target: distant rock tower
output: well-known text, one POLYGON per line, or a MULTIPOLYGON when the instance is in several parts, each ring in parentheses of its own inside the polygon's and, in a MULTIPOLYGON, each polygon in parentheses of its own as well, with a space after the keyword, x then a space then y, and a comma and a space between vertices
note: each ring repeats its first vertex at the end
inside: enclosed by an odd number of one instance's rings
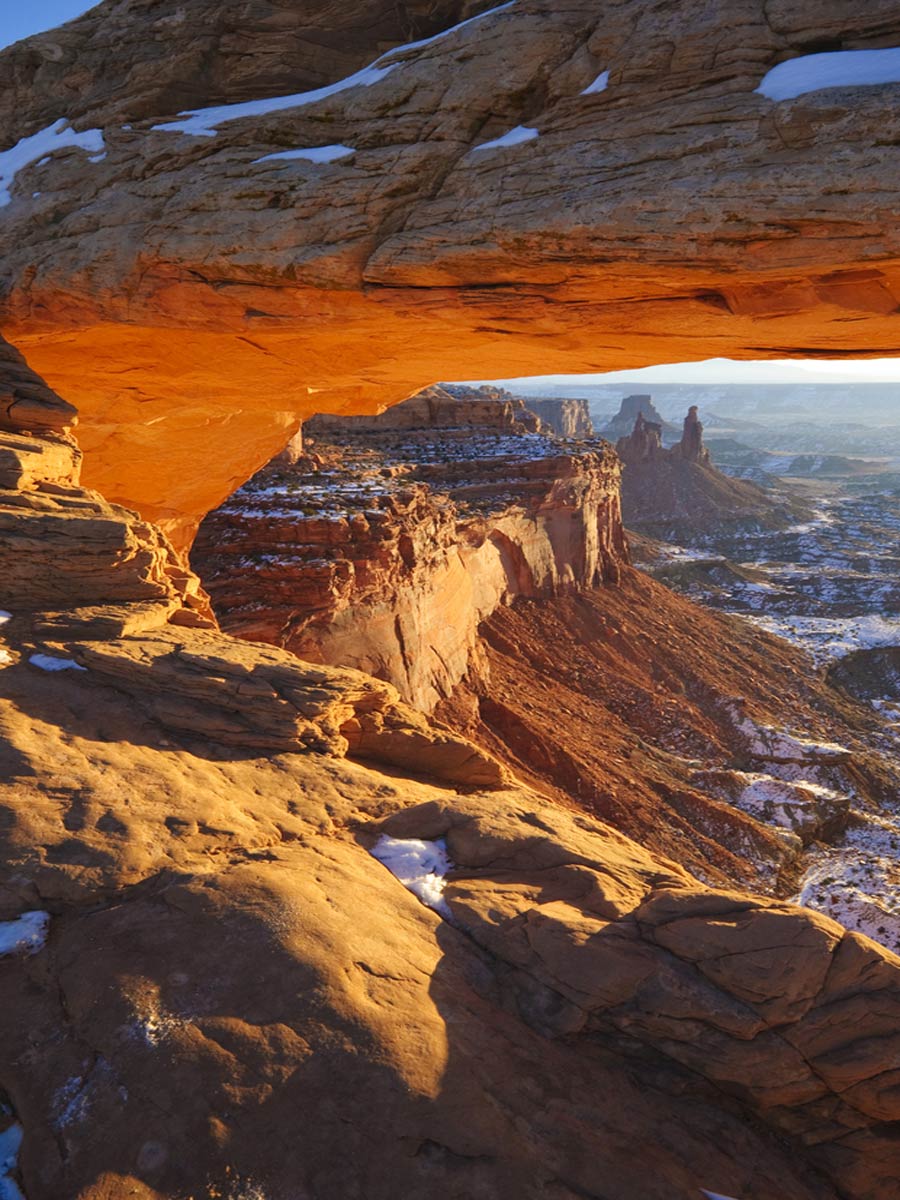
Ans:
POLYGON ((677 437, 677 428, 665 421, 653 403, 651 394, 633 394, 623 398, 619 411, 613 418, 599 433, 612 442, 621 437, 628 437, 633 433, 636 420, 640 415, 648 423, 659 427, 661 434, 671 442, 677 437))
POLYGON ((679 446, 680 456, 687 461, 706 464, 710 462, 709 451, 703 446, 703 426, 698 417, 698 409, 696 405, 692 405, 689 409, 684 421, 682 437, 679 446))
POLYGON ((617 440, 616 451, 624 464, 634 464, 652 461, 664 453, 661 437, 662 427, 660 423, 649 421, 639 410, 631 434, 617 440))

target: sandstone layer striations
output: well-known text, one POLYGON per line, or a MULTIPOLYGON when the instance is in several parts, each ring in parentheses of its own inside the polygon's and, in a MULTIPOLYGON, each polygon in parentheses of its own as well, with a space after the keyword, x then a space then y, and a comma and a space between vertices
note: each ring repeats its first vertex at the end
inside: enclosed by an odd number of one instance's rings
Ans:
POLYGON ((545 425, 560 437, 580 439, 593 437, 595 431, 590 415, 588 403, 585 399, 549 398, 535 398, 529 397, 526 401, 527 407, 537 415, 545 425))
POLYGON ((212 732, 193 742, 162 727, 94 669, 47 674, 22 661, 3 670, 0 919, 41 908, 51 914, 47 945, 29 957, 0 958, 0 1082, 26 1132, 19 1165, 28 1200, 177 1197, 231 1192, 416 1199, 426 1191, 459 1200, 481 1194, 518 1200, 693 1196, 706 1186, 751 1200, 885 1200, 894 1185, 897 1101, 890 1071, 900 998, 900 959, 823 917, 792 906, 701 886, 674 862, 656 857, 582 812, 567 812, 524 787, 464 794, 327 755, 232 753, 212 732), (442 922, 366 851, 382 836, 445 840, 453 867, 444 894, 452 920, 442 922))
POLYGON ((191 559, 210 590, 219 619, 227 631, 282 646, 311 661, 356 667, 392 682, 409 702, 429 711, 478 663, 481 654, 478 627, 497 607, 519 597, 550 597, 615 581, 627 558, 619 508, 619 465, 606 443, 566 443, 537 432, 539 421, 518 400, 460 397, 434 387, 375 417, 315 417, 303 430, 308 453, 292 466, 274 465, 263 471, 202 523, 191 559))
POLYGON ((897 85, 823 88, 782 102, 756 90, 775 64, 820 50, 882 47, 896 37, 897 0, 879 0, 859 12, 746 0, 715 6, 637 0, 601 9, 586 0, 558 8, 517 0, 454 29, 451 22, 476 13, 455 5, 341 10, 324 3, 300 15, 268 5, 163 6, 150 19, 141 0, 106 1, 69 26, 4 51, 1 69, 14 80, 6 138, 8 203, 0 207, 0 245, 5 265, 0 310, 7 335, 82 412, 87 484, 166 526, 184 546, 198 520, 279 450, 301 418, 321 409, 372 410, 435 379, 453 378, 463 357, 473 375, 489 377, 634 366, 720 354, 741 357, 891 352, 896 343, 898 258, 893 149, 898 133, 897 85), (407 34, 413 43, 384 51, 407 34))

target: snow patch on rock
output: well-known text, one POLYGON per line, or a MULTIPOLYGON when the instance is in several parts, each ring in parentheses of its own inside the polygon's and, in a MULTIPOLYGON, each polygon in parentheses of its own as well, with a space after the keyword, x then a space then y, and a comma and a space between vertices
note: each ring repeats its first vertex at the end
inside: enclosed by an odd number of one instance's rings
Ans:
POLYGON ((782 762, 837 764, 846 760, 852 752, 841 744, 802 738, 782 729, 758 724, 738 710, 735 714, 735 728, 744 737, 749 753, 761 759, 782 762))
POLYGON ((537 138, 539 134, 537 129, 523 126, 517 126, 500 137, 484 143, 473 148, 473 153, 514 146, 537 138))
POLYGON ((21 139, 10 149, 0 152, 0 207, 5 207, 12 201, 11 190, 18 171, 35 162, 46 163, 55 151, 68 148, 79 148, 92 154, 88 161, 96 162, 105 156, 105 145, 102 130, 94 129, 78 132, 71 128, 64 117, 32 135, 21 139))
POLYGON ((369 87, 378 83, 402 64, 403 55, 423 48, 447 37, 468 25, 512 7, 516 0, 509 2, 479 14, 433 36, 396 47, 382 55, 367 66, 349 76, 323 87, 300 93, 183 111, 179 113, 176 120, 152 126, 152 130, 174 132, 195 136, 216 137, 218 126, 227 122, 253 116, 262 116, 315 103, 356 87, 369 87))
POLYGON ((47 912, 40 910, 31 910, 24 913, 16 919, 0 923, 0 957, 11 955, 31 955, 37 953, 45 943, 49 927, 50 917, 47 912))
POLYGON ((452 867, 444 840, 427 841, 419 839, 398 839, 383 834, 370 852, 381 863, 410 891, 424 904, 433 909, 446 919, 452 918, 449 907, 443 896, 446 874, 452 867))
POLYGON ((375 63, 333 84, 306 92, 222 105, 180 112, 176 120, 152 126, 153 131, 175 132, 192 136, 215 137, 219 126, 225 123, 244 118, 262 116, 311 104, 355 87, 368 87, 379 82, 399 65, 393 64, 381 67, 375 63))
POLYGON ((791 99, 812 92, 837 87, 881 85, 900 82, 900 48, 837 51, 803 56, 780 63, 765 75, 756 90, 759 94, 776 101, 791 99))
POLYGON ((87 671, 87 669, 72 659, 52 656, 39 653, 35 653, 29 656, 29 663, 42 670, 49 672, 57 672, 67 670, 87 671))
POLYGON ((609 80, 610 70, 605 70, 598 75, 581 93, 581 95, 587 95, 596 94, 606 90, 609 80))
POLYGON ((341 144, 333 144, 325 146, 306 148, 301 148, 271 153, 255 160, 253 164, 277 160, 303 160, 315 163, 329 163, 348 157, 356 152, 354 148, 341 144))
POLYGON ((815 910, 837 921, 846 928, 866 935, 896 953, 900 952, 900 822, 873 814, 855 814, 855 825, 848 831, 841 846, 819 851, 803 878, 794 902, 815 910))

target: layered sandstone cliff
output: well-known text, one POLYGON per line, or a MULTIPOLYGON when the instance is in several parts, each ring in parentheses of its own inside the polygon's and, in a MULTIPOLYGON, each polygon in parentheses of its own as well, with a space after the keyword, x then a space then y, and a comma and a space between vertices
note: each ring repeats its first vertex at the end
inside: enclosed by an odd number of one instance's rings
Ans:
POLYGON ((880 0, 857 11, 829 4, 798 9, 784 0, 737 0, 718 6, 635 0, 612 7, 581 1, 559 8, 521 0, 480 13, 477 7, 368 4, 349 12, 324 1, 301 15, 267 3, 163 4, 149 14, 143 0, 108 0, 65 28, 3 52, 0 68, 14 83, 5 94, 4 188, 10 200, 0 208, 3 327, 35 367, 82 409, 87 483, 168 528, 184 547, 197 521, 277 452, 300 418, 327 408, 370 412, 434 379, 456 376, 460 361, 480 377, 606 369, 719 354, 740 357, 887 352, 896 342, 898 235, 893 215, 898 86, 826 87, 783 101, 757 90, 774 65, 818 51, 878 48, 896 36, 896 0, 880 0))
POLYGON ((376 417, 315 417, 304 429, 309 454, 292 466, 274 465, 259 474, 203 522, 191 555, 226 631, 286 647, 305 659, 359 668, 393 683, 407 700, 429 712, 482 658, 477 627, 499 607, 518 597, 549 597, 614 581, 627 558, 619 508, 619 465, 607 444, 576 448, 536 432, 539 421, 527 409, 506 399, 456 397, 434 387, 376 417))
POLYGON ((587 400, 578 398, 537 398, 529 397, 526 401, 527 407, 539 417, 544 424, 560 437, 575 439, 586 439, 595 436, 594 426, 591 419, 587 400))

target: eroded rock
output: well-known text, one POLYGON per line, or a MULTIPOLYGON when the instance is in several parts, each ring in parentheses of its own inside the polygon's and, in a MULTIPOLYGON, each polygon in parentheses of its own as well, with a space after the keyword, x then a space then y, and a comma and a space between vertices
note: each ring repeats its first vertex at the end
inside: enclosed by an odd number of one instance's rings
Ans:
POLYGON ((896 15, 893 0, 867 6, 865 13, 776 20, 764 0, 736 0, 717 9, 635 0, 601 13, 586 0, 555 9, 520 0, 449 32, 472 8, 368 5, 348 15, 325 3, 303 15, 237 4, 153 10, 131 1, 96 7, 72 25, 4 51, 10 79, 7 146, 71 118, 75 132, 103 137, 100 155, 74 145, 37 156, 17 173, 0 219, 4 264, 3 323, 34 367, 82 409, 88 485, 165 526, 183 549, 199 519, 281 449, 301 418, 322 410, 369 412, 434 380, 466 372, 481 378, 631 367, 717 355, 760 358, 799 354, 886 353, 894 344, 898 250, 893 207, 897 85, 826 89, 777 103, 756 90, 774 64, 826 45, 851 49, 881 46, 896 15), (178 112, 306 94, 301 102, 197 117, 192 128, 178 112), (353 151, 329 162, 276 156, 337 146, 353 151), (537 131, 526 141, 490 146, 518 127, 537 131), (373 62, 380 65, 357 84, 333 88, 373 62), (414 44, 387 50, 407 33, 414 44))

